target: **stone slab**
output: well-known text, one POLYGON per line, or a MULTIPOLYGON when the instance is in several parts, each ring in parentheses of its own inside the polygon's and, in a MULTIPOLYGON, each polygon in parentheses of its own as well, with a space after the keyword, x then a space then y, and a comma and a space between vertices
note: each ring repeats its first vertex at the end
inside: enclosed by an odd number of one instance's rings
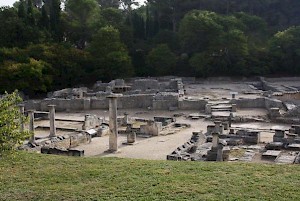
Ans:
POLYGON ((286 155, 282 155, 280 156, 279 156, 275 159, 275 163, 280 164, 293 164, 295 162, 296 156, 286 155))
POLYGON ((268 150, 262 154, 262 157, 267 159, 270 158, 274 158, 274 159, 280 155, 281 151, 272 150, 268 150))

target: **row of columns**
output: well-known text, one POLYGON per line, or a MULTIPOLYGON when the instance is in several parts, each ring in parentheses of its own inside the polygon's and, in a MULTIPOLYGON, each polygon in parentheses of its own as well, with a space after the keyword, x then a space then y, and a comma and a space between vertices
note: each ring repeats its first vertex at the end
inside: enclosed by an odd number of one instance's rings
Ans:
MULTIPOLYGON (((110 152, 114 152, 118 151, 118 139, 117 118, 117 98, 122 96, 122 94, 113 94, 109 96, 108 95, 109 103, 109 127, 110 131, 109 140, 109 150, 110 152)), ((49 109, 50 129, 50 133, 49 137, 54 137, 56 136, 55 117, 55 105, 48 105, 49 109)), ((29 131, 33 133, 29 140, 32 144, 35 140, 34 135, 34 110, 28 110, 29 121, 29 131)), ((19 104, 20 116, 20 131, 22 132, 24 131, 24 127, 23 116, 25 112, 25 108, 23 104, 21 104, 20 106, 19 104)))
MULTIPOLYGON (((50 128, 50 133, 49 137, 55 137, 56 135, 55 118, 55 105, 48 105, 49 109, 50 128)), ((34 134, 34 110, 28 110, 29 124, 29 131, 33 133, 29 140, 29 142, 33 143, 35 139, 34 134)), ((24 132, 24 124, 23 117, 25 113, 25 108, 24 104, 20 104, 19 106, 20 116, 20 132, 24 132)))

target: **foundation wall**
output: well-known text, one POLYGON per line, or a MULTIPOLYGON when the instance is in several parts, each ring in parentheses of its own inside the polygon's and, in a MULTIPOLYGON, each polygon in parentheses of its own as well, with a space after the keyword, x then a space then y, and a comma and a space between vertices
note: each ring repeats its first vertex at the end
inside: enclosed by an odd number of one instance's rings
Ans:
POLYGON ((230 102, 236 104, 238 108, 265 108, 265 102, 264 98, 258 98, 254 99, 237 99, 230 102))
POLYGON ((105 99, 91 99, 91 109, 108 109, 108 99, 104 98, 105 99))
POLYGON ((266 98, 265 99, 265 107, 268 111, 270 108, 279 108, 279 109, 283 108, 283 104, 282 101, 274 99, 266 98))
POLYGON ((205 106, 208 102, 205 100, 189 100, 183 99, 185 100, 180 100, 178 103, 178 108, 184 110, 205 110, 205 106))
POLYGON ((123 109, 141 108, 145 108, 152 107, 153 101, 153 95, 149 94, 145 95, 144 93, 143 95, 139 95, 123 96, 118 99, 118 108, 123 109))

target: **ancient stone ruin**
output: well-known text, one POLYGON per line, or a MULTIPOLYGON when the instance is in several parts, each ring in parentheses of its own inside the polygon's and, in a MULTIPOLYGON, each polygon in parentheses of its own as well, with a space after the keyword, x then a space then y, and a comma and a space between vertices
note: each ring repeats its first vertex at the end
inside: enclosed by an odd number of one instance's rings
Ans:
POLYGON ((48 97, 42 100, 27 100, 20 107, 20 112, 29 116, 30 122, 27 126, 22 123, 21 130, 30 129, 34 134, 22 148, 50 154, 58 154, 75 156, 111 154, 118 154, 123 157, 133 156, 137 153, 147 155, 144 151, 148 149, 152 151, 154 155, 171 160, 214 161, 235 161, 289 163, 297 163, 300 150, 299 134, 300 116, 300 78, 260 78, 237 80, 232 80, 228 78, 213 78, 205 80, 198 80, 194 78, 161 77, 159 78, 134 78, 126 80, 119 79, 106 83, 99 81, 91 88, 62 89, 48 94, 48 97), (186 140, 177 142, 176 138, 186 140))

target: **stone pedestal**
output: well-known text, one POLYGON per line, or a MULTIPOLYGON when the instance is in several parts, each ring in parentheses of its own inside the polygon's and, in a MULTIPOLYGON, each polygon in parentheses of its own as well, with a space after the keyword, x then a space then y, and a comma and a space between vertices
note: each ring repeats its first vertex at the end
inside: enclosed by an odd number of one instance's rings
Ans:
POLYGON ((216 161, 223 161, 223 149, 224 145, 221 143, 218 144, 217 156, 216 161))
POLYGON ((127 134, 127 144, 134 144, 136 140, 136 133, 135 132, 131 132, 127 134))
POLYGON ((279 117, 280 117, 280 109, 278 108, 270 108, 269 113, 269 117, 272 119, 279 117))
POLYGON ((207 128, 207 135, 211 135, 215 130, 215 125, 208 125, 207 128))
POLYGON ((117 98, 123 96, 120 94, 112 94, 107 97, 109 100, 109 127, 110 131, 109 140, 109 152, 117 152, 118 150, 118 138, 117 119, 117 98))
POLYGON ((293 130, 294 128, 294 133, 296 134, 300 134, 300 125, 292 125, 293 130))
POLYGON ((129 114, 125 112, 124 115, 123 121, 123 125, 127 125, 129 122, 129 115, 128 117, 129 114))
POLYGON ((207 114, 211 114, 212 112, 212 104, 206 104, 205 109, 205 113, 207 114))
POLYGON ((31 132, 31 136, 29 140, 30 143, 34 143, 35 142, 34 129, 34 112, 33 110, 29 110, 28 112, 29 120, 29 131, 31 132))
POLYGON ((232 99, 236 99, 236 94, 237 96, 238 92, 230 92, 231 97, 232 99))
POLYGON ((89 130, 90 128, 90 114, 86 114, 85 116, 84 123, 82 127, 83 130, 89 130))
POLYGON ((213 138, 212 141, 212 146, 211 151, 210 149, 207 153, 207 160, 210 161, 216 161, 218 152, 219 137, 219 133, 213 132, 215 133, 212 133, 213 138))
POLYGON ((232 104, 232 109, 231 110, 232 112, 236 112, 237 110, 237 105, 236 104, 232 104))
POLYGON ((49 113, 50 127, 50 133, 49 137, 56 137, 56 133, 55 118, 55 105, 48 105, 49 109, 49 113))
POLYGON ((221 134, 223 134, 223 126, 221 124, 223 123, 220 121, 216 121, 214 122, 215 124, 215 131, 214 132, 221 134))
POLYGON ((229 125, 228 122, 224 122, 222 123, 224 130, 228 130, 229 129, 229 125))

